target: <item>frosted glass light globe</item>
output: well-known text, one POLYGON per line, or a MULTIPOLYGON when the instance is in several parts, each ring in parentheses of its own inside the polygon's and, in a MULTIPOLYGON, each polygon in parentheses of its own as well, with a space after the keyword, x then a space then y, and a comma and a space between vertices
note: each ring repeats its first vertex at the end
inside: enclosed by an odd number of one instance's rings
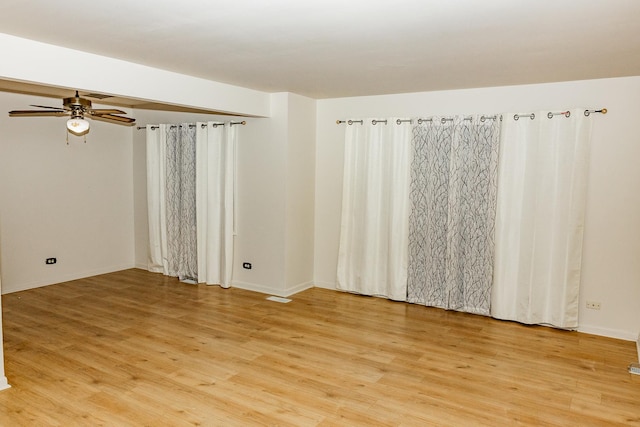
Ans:
POLYGON ((88 132, 90 125, 88 121, 84 119, 80 118, 72 118, 67 121, 67 129, 72 133, 76 135, 82 135, 88 132))

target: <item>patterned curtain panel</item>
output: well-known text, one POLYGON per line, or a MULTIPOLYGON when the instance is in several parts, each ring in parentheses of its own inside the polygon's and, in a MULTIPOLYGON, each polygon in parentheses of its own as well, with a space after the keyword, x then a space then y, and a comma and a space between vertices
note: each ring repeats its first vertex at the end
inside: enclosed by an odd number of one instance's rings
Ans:
POLYGON ((167 126, 166 149, 166 190, 165 194, 167 230, 167 255, 168 275, 180 278, 197 281, 197 247, 196 224, 196 148, 195 127, 184 124, 180 126, 167 126))
POLYGON ((497 186, 497 173, 500 129, 499 120, 479 118, 466 118, 458 116, 452 119, 435 117, 413 127, 413 159, 411 168, 407 297, 409 302, 485 315, 490 314, 491 289, 493 272, 494 232, 497 186))

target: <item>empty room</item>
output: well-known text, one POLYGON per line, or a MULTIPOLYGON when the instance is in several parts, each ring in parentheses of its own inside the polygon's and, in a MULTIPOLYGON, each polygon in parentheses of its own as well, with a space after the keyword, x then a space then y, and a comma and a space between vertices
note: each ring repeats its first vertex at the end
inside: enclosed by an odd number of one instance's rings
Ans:
POLYGON ((634 0, 497 1, 260 1, 214 2, 201 0, 83 3, 8 0, 0 6, 0 426, 536 426, 640 426, 640 132, 633 130, 640 116, 640 3, 634 0))

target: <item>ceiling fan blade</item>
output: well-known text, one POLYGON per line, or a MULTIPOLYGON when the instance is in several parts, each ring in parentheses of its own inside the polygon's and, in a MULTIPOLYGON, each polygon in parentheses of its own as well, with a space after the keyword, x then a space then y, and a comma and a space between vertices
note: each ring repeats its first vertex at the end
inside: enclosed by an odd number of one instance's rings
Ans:
POLYGON ((35 110, 14 110, 9 112, 9 117, 17 117, 24 116, 22 117, 37 116, 54 116, 58 117, 65 116, 70 114, 70 112, 64 111, 51 111, 39 110, 41 111, 35 110))
POLYGON ((98 115, 93 115, 87 116, 92 119, 105 122, 118 124, 125 125, 132 125, 136 122, 134 118, 123 117, 109 114, 102 114, 98 115))
POLYGON ((45 106, 39 105, 35 105, 31 104, 30 106, 38 108, 43 108, 50 109, 54 110, 65 111, 64 108, 58 107, 45 106))
POLYGON ((91 109, 87 111, 93 115, 116 114, 126 114, 126 112, 116 109, 91 109))

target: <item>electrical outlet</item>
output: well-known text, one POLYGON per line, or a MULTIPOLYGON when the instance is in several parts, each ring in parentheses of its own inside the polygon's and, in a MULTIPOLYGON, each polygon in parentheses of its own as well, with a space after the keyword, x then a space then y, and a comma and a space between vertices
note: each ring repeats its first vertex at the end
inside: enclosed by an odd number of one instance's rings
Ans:
POLYGON ((592 301, 586 301, 586 307, 587 309, 600 310, 601 308, 601 304, 600 302, 592 301))
POLYGON ((244 269, 250 269, 248 270, 252 269, 252 264, 248 262, 244 262, 242 266, 243 266, 244 269))
POLYGON ((46 264, 49 265, 56 264, 57 260, 57 258, 47 258, 45 261, 46 264))

